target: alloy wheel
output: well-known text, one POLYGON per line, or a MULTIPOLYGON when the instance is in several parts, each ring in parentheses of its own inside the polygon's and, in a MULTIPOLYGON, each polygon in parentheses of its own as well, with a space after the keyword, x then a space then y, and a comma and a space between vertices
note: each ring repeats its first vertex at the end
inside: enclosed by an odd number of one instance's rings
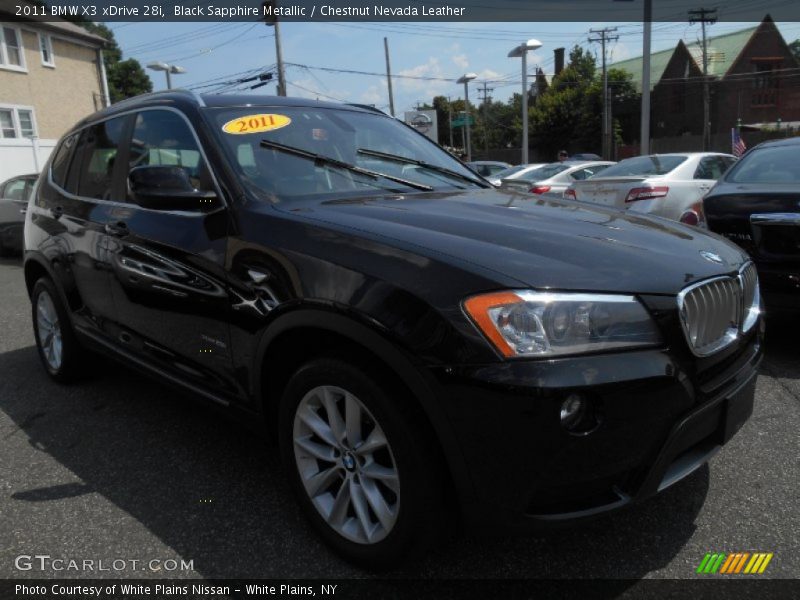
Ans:
POLYGON ((63 356, 63 343, 60 323, 53 300, 47 291, 43 291, 38 295, 36 317, 37 321, 38 339, 43 355, 50 368, 56 371, 61 367, 63 356))
POLYGON ((397 520, 400 503, 400 482, 395 460, 385 433, 373 415, 355 395, 339 387, 325 385, 316 387, 307 392, 298 405, 294 416, 293 437, 294 455, 298 471, 305 490, 316 509, 329 526, 348 540, 363 544, 374 544, 385 538, 392 530, 397 520))

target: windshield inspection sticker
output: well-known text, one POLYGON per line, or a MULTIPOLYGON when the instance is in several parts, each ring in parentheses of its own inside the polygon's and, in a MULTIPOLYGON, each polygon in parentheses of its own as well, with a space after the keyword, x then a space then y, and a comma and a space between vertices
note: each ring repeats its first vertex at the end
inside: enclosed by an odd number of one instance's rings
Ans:
POLYGON ((226 122, 222 127, 223 131, 227 133, 236 135, 256 133, 270 131, 282 128, 290 124, 291 120, 288 116, 277 114, 256 114, 243 116, 226 122))

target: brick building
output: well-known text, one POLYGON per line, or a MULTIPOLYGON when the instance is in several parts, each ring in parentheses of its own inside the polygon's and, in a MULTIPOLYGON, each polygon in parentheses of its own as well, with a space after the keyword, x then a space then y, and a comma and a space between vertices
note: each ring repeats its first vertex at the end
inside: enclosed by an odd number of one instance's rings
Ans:
MULTIPOLYGON (((723 136, 740 122, 745 130, 781 126, 785 128, 800 126, 800 66, 771 18, 768 14, 758 26, 719 36, 709 37, 707 41, 708 69, 710 81, 710 116, 712 136, 723 136)), ((651 136, 655 139, 682 136, 701 136, 703 129, 703 91, 702 44, 698 42, 686 43, 680 40, 674 49, 651 54, 651 136)), ((637 88, 641 91, 642 58, 635 58, 610 65, 630 73, 637 88)), ((634 127, 625 131, 626 142, 638 141, 639 133, 634 127)), ((629 122, 638 122, 638 115, 617 112, 618 117, 629 122)))

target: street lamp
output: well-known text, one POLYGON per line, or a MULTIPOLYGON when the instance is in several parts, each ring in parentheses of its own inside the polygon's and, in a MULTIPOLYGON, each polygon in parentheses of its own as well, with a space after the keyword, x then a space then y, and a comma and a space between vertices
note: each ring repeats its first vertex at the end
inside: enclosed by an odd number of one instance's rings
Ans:
POLYGON ((464 87, 465 103, 465 121, 464 125, 465 129, 465 142, 467 158, 467 162, 472 161, 470 135, 470 119, 468 93, 468 82, 477 78, 477 74, 473 73, 467 73, 458 79, 456 83, 463 83, 464 87))
POLYGON ((522 61, 522 118, 523 130, 522 153, 522 164, 527 164, 529 160, 528 151, 529 139, 528 116, 527 61, 527 52, 541 47, 542 43, 535 39, 530 39, 511 50, 508 54, 508 57, 521 57, 522 61))
POLYGON ((147 68, 157 71, 164 71, 166 74, 167 89, 172 89, 171 74, 182 74, 187 72, 183 67, 172 65, 158 61, 154 61, 147 64, 147 68))

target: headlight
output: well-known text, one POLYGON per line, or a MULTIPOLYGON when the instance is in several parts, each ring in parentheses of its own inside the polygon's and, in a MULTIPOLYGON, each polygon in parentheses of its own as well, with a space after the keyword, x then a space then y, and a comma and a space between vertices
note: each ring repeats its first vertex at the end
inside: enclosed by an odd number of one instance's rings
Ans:
POLYGON ((661 344, 660 336, 648 313, 635 297, 622 295, 569 293, 553 293, 526 291, 508 291, 485 294, 467 299, 464 303, 465 311, 483 334, 505 357, 530 356, 549 356, 641 347, 661 344))

